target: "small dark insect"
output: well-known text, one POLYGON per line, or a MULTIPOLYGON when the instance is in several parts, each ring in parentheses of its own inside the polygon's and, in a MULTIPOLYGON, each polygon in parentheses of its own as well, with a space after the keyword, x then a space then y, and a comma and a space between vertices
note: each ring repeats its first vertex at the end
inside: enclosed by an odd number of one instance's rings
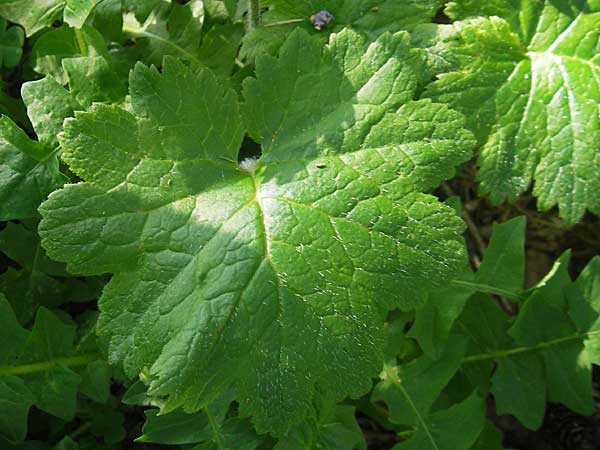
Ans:
POLYGON ((317 162, 316 167, 320 169, 326 168, 326 164, 322 163, 318 163, 317 162))
POLYGON ((310 17, 311 22, 317 30, 321 30, 332 22, 336 18, 329 11, 325 10, 321 10, 310 17))

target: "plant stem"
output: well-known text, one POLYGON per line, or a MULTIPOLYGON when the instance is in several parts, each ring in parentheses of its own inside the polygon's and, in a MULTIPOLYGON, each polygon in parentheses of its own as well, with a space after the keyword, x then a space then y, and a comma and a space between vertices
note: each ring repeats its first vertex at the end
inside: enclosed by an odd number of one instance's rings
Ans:
POLYGON ((456 286, 467 287, 471 288, 477 291, 477 292, 490 294, 505 297, 512 300, 517 301, 523 300, 523 296, 518 293, 513 292, 499 288, 483 284, 470 282, 461 280, 452 280, 450 283, 456 286))
POLYGON ((257 28, 260 24, 260 4, 259 0, 248 0, 248 17, 246 25, 247 25, 247 31, 251 31, 257 28))
POLYGON ((555 345, 570 341, 600 336, 600 331, 590 331, 590 332, 578 334, 552 340, 546 342, 542 342, 536 345, 528 347, 519 347, 490 353, 467 356, 463 359, 463 363, 468 363, 498 359, 517 354, 540 350, 555 345))
POLYGON ((69 357, 61 357, 46 361, 16 366, 0 366, 0 377, 5 376, 22 375, 49 370, 59 365, 70 366, 77 366, 86 365, 100 358, 100 355, 96 353, 90 353, 69 357))

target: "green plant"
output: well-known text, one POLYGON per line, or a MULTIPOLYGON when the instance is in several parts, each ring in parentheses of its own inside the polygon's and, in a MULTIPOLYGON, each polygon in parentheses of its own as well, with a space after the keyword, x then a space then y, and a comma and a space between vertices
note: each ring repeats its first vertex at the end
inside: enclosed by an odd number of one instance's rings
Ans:
POLYGON ((1 71, 5 91, 0 98, 0 299, 0 447, 10 449, 122 449, 154 443, 196 450, 362 450, 375 445, 368 426, 387 439, 386 449, 502 450, 502 434, 486 416, 490 398, 496 414, 510 414, 530 430, 541 428, 547 403, 560 403, 582 416, 593 414, 592 365, 600 363, 600 258, 576 258, 583 270, 569 270, 570 251, 561 254, 548 274, 526 289, 526 220, 520 216, 496 225, 491 233, 472 214, 469 199, 436 195, 477 154, 482 192, 494 202, 513 200, 533 183, 540 211, 559 205, 554 221, 597 223, 584 212, 598 213, 597 188, 598 45, 600 12, 595 1, 496 0, 492 2, 381 0, 265 1, 202 0, 0 1, 4 32, 1 71))

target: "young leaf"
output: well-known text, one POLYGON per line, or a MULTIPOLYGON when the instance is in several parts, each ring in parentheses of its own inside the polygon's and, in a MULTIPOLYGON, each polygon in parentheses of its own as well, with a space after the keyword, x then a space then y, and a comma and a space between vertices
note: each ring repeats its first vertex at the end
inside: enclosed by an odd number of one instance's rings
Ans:
POLYGON ((597 143, 600 139, 600 90, 597 81, 600 77, 600 5, 582 0, 521 2, 505 0, 482 2, 465 0, 452 3, 448 12, 459 18, 493 14, 493 16, 464 20, 455 24, 455 31, 447 40, 447 48, 453 53, 457 66, 441 75, 427 88, 426 95, 438 101, 442 101, 465 113, 482 146, 479 157, 481 189, 496 203, 514 199, 533 183, 540 210, 546 210, 558 205, 562 217, 570 224, 576 223, 587 210, 600 214, 600 179, 596 176, 600 169, 600 161, 597 157, 597 143))
POLYGON ((259 430, 282 434, 306 415, 317 387, 337 398, 365 393, 382 363, 383 313, 390 308, 410 309, 421 303, 426 291, 450 277, 462 256, 461 223, 451 209, 422 193, 453 174, 455 166, 469 157, 472 141, 459 115, 431 102, 412 102, 418 74, 419 54, 409 51, 406 34, 386 35, 368 48, 354 32, 344 31, 325 48, 302 32, 291 34, 278 59, 267 57, 257 59, 257 79, 245 83, 246 117, 254 135, 264 144, 260 160, 235 164, 244 131, 235 95, 206 70, 192 70, 172 59, 166 59, 162 73, 138 63, 129 80, 134 115, 118 108, 100 105, 67 121, 62 142, 66 162, 86 182, 55 192, 41 208, 44 219, 39 228, 47 251, 77 273, 114 273, 101 299, 100 333, 109 340, 111 361, 122 361, 129 376, 137 375, 145 366, 151 368, 150 395, 167 398, 166 411, 182 406, 189 412, 200 409, 234 383, 243 415, 252 414, 259 430))

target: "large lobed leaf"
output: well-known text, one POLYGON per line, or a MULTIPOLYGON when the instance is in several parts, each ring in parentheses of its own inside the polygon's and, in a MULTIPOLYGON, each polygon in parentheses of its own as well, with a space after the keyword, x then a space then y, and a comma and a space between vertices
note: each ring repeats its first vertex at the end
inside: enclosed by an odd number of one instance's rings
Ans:
POLYGON ((161 72, 138 64, 129 77, 133 114, 113 106, 99 105, 66 121, 62 143, 65 161, 85 182, 54 192, 41 208, 40 234, 51 258, 67 262, 71 271, 85 274, 114 273, 100 301, 99 333, 108 341, 111 361, 121 361, 130 377, 149 367, 151 395, 166 398, 165 412, 181 406, 187 411, 199 410, 234 385, 242 414, 252 414, 258 431, 283 434, 311 410, 316 389, 340 398, 365 394, 382 364, 383 320, 389 308, 411 309, 422 303, 427 291, 449 279, 462 259, 461 220, 433 196, 422 194, 453 174, 455 166, 469 158, 473 141, 460 115, 430 101, 413 101, 422 55, 409 49, 406 34, 384 35, 368 47, 358 35, 348 30, 334 36, 326 48, 300 30, 291 34, 277 57, 258 57, 255 78, 245 82, 243 108, 250 133, 264 148, 260 159, 235 163, 245 129, 236 95, 207 70, 193 70, 168 57, 161 72))
POLYGON ((569 223, 576 223, 587 210, 600 214, 600 176, 599 146, 600 135, 600 7, 597 2, 578 0, 555 1, 551 0, 497 0, 489 2, 462 0, 450 3, 448 11, 453 18, 465 19, 454 24, 455 29, 446 40, 446 46, 457 62, 456 67, 442 74, 426 91, 427 96, 450 105, 468 116, 469 124, 483 145, 479 156, 481 189, 495 202, 514 199, 534 182, 534 193, 542 210, 558 205, 562 217, 569 223))

